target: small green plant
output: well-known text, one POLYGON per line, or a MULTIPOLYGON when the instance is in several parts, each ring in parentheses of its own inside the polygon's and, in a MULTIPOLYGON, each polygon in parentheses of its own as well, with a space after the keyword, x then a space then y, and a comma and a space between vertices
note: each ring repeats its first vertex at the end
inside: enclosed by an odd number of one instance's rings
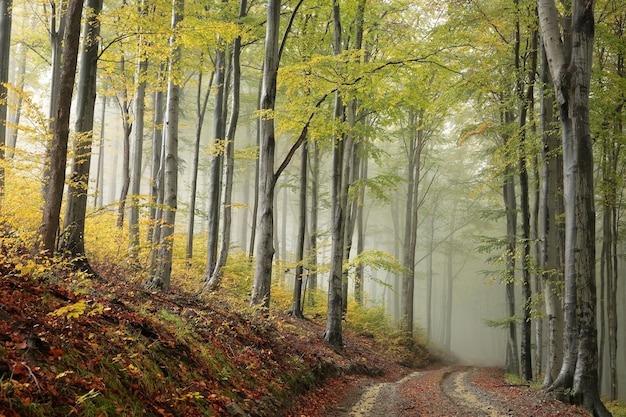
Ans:
POLYGON ((626 417, 626 404, 622 402, 618 401, 613 401, 605 404, 610 412, 612 413, 613 417, 626 417))

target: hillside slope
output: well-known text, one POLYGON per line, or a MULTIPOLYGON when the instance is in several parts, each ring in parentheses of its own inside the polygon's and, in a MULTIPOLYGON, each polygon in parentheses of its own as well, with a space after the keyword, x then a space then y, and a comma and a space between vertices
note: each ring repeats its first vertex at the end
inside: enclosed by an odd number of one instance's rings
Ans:
POLYGON ((323 324, 308 320, 296 320, 285 314, 272 311, 269 316, 248 308, 245 300, 219 295, 197 297, 175 291, 165 295, 149 292, 138 286, 125 282, 122 271, 102 273, 103 278, 92 279, 57 268, 42 272, 36 264, 23 265, 2 265, 0 271, 0 416, 198 416, 203 415, 268 416, 291 415, 293 409, 300 413, 324 415, 324 409, 332 405, 332 398, 318 399, 313 393, 301 404, 302 394, 322 384, 337 384, 335 395, 350 382, 351 375, 396 377, 409 371, 398 362, 418 364, 429 360, 429 354, 422 348, 410 358, 381 352, 372 339, 346 332, 345 349, 337 351, 328 348, 322 338, 323 324))

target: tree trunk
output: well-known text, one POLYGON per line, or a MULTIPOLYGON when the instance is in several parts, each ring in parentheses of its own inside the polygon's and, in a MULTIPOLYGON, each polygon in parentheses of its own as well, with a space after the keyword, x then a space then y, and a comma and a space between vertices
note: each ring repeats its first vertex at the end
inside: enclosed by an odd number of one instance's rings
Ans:
POLYGON ((201 70, 198 75, 198 82, 196 100, 196 114, 195 137, 194 143, 191 185, 190 194, 189 216, 187 230, 186 258, 189 263, 193 257, 193 244, 195 221, 196 200, 199 163, 200 144, 201 140, 201 134, 211 90, 212 88, 215 71, 212 71, 206 91, 203 95, 202 90, 203 73, 201 70), (202 96, 205 98, 201 99, 202 96))
MULTIPOLYGON (((181 47, 178 43, 174 32, 170 38, 171 55, 168 72, 169 79, 168 84, 166 118, 166 134, 164 140, 164 152, 163 157, 164 163, 163 188, 163 218, 160 226, 159 261, 156 275, 151 284, 166 291, 170 290, 176 209, 177 205, 178 155, 178 138, 179 116, 180 87, 177 83, 176 74, 181 57, 181 47)), ((172 29, 176 29, 178 25, 183 20, 184 0, 172 0, 172 29)))
MULTIPOLYGON (((251 215, 252 223, 250 229, 250 239, 248 249, 249 258, 252 260, 254 255, 254 250, 256 242, 256 235, 258 215, 259 199, 260 196, 258 184, 260 184, 260 157, 257 157, 255 161, 254 182, 254 195, 253 206, 251 215)), ((260 153, 261 135, 261 126, 262 118, 259 116, 256 120, 257 131, 256 129, 256 145, 260 153)), ((260 106, 263 89, 263 76, 259 83, 257 102, 260 106)))
POLYGON ((4 164, 7 127, 8 103, 8 93, 6 85, 9 81, 10 47, 12 20, 12 0, 0 0, 0 205, 4 197, 5 179, 5 173, 4 164))
MULTIPOLYGON (((26 70, 27 56, 27 47, 24 42, 20 42, 16 48, 16 52, 18 64, 18 68, 16 69, 15 82, 16 90, 19 92, 12 105, 13 111, 9 117, 11 121, 11 125, 6 134, 8 152, 6 156, 9 159, 13 158, 14 156, 18 135, 20 129, 19 124, 20 124, 23 102, 23 96, 22 92, 24 91, 26 70)), ((23 22, 21 30, 24 30, 25 25, 23 22)))
MULTIPOLYGON (((251 299, 251 305, 256 306, 269 307, 271 292, 271 285, 272 263, 274 255, 273 237, 274 207, 274 191, 276 179, 274 173, 275 145, 275 133, 273 116, 261 117, 260 126, 259 173, 259 193, 257 223, 256 260, 253 289, 251 299)), ((278 46, 281 0, 269 0, 267 7, 267 18, 263 72, 263 80, 260 104, 260 110, 264 113, 272 112, 275 106, 276 98, 276 86, 279 61, 279 50, 278 46)))
POLYGON ((425 144, 425 140, 421 126, 423 119, 423 109, 416 112, 410 110, 408 123, 410 132, 409 145, 407 151, 408 160, 407 173, 407 198, 405 214, 405 226, 403 265, 406 271, 403 275, 401 297, 402 297, 401 320, 403 329, 410 343, 414 335, 414 308, 415 268, 416 264, 415 255, 417 244, 417 238, 420 186, 423 162, 422 157, 425 144))
MULTIPOLYGON (((364 251, 366 222, 364 216, 365 194, 365 187, 361 188, 357 209, 356 220, 357 226, 357 238, 358 242, 357 247, 357 257, 364 251)), ((354 294, 356 302, 360 305, 363 305, 364 299, 363 295, 364 281, 364 265, 360 264, 357 268, 356 272, 354 294)), ((368 160, 366 156, 363 156, 361 160, 361 169, 360 178, 363 180, 367 179, 368 173, 368 160)))
MULTIPOLYGON (((49 121, 49 131, 54 135, 58 105, 61 72, 62 72, 64 48, 63 43, 67 22, 67 3, 60 0, 58 4, 51 0, 50 5, 49 37, 51 49, 50 97, 48 113, 49 121)), ((52 147, 52 143, 46 143, 46 156, 44 162, 43 178, 44 182, 42 190, 42 195, 46 198, 50 181, 51 171, 52 147)))
MULTIPOLYGON (((216 149, 212 153, 209 177, 208 224, 207 258, 207 262, 205 274, 203 281, 208 281, 215 267, 217 260, 219 239, 221 190, 222 184, 222 172, 224 155, 222 149, 225 138, 225 96, 226 88, 225 84, 226 74, 226 53, 223 47, 216 48, 215 69, 215 78, 216 88, 214 104, 213 121, 213 128, 211 142, 213 142, 216 149)), ((224 42, 220 40, 220 44, 224 42)))
POLYGON ((516 311, 515 302, 515 258, 517 214, 515 191, 515 184, 511 166, 505 167, 504 176, 503 194, 505 206, 507 223, 507 244, 505 257, 506 259, 505 284, 507 311, 509 320, 508 327, 508 333, 505 368, 508 373, 519 375, 519 363, 517 343, 517 328, 515 320, 516 311))
POLYGON ((311 194, 309 230, 309 261, 308 265, 309 273, 309 304, 313 306, 315 292, 318 288, 317 277, 317 252, 318 246, 317 242, 318 234, 318 210, 320 163, 320 150, 317 142, 313 142, 308 148, 313 150, 309 152, 309 156, 311 168, 311 187, 310 194, 311 194))
MULTIPOLYGON (((160 230, 157 223, 160 219, 159 201, 162 201, 162 193, 159 192, 161 183, 162 163, 163 130, 164 108, 164 92, 158 87, 154 93, 154 106, 152 141, 152 150, 151 173, 149 198, 150 206, 150 220, 147 235, 147 242, 159 242, 159 237, 154 235, 160 230)), ((163 72, 162 65, 156 78, 161 79, 163 72)), ((150 264, 154 267, 154 261, 150 264)))
POLYGON ((75 132, 77 133, 75 142, 74 157, 68 190, 64 227, 61 244, 61 249, 67 252, 81 268, 92 271, 85 257, 84 234, 90 171, 95 113, 98 49, 98 39, 100 35, 100 15, 102 7, 102 0, 87 0, 86 7, 89 11, 89 18, 85 21, 83 30, 84 36, 83 47, 81 55, 77 94, 75 132))
POLYGON ((547 321, 547 348, 544 375, 543 388, 547 388, 551 385, 558 374, 563 360, 562 352, 563 340, 563 313, 561 304, 562 290, 559 283, 562 279, 563 230, 561 221, 563 210, 562 192, 563 176, 562 154, 558 152, 559 144, 558 132, 554 128, 553 110, 554 106, 554 98, 548 87, 550 82, 546 59, 542 49, 541 72, 541 111, 540 126, 543 143, 541 157, 541 170, 540 219, 540 254, 539 263, 542 274, 543 288, 547 321))
POLYGON ((294 281, 294 287, 291 310, 291 315, 298 318, 304 318, 302 311, 302 295, 304 272, 304 257, 305 235, 306 230, 307 194, 308 147, 306 141, 302 147, 301 157, 299 201, 300 201, 298 224, 298 233, 296 243, 296 265, 294 281))
MULTIPOLYGON (((136 86, 134 102, 134 108, 135 118, 134 122, 135 132, 133 146, 133 155, 132 172, 130 178, 130 195, 129 236, 129 253, 132 261, 136 261, 136 258, 140 241, 139 214, 139 197, 141 186, 141 173, 143 154, 144 126, 146 83, 146 74, 148 67, 148 61, 143 50, 144 46, 142 36, 140 36, 138 43, 138 56, 136 65, 135 80, 136 86)), ((142 1, 140 14, 145 12, 145 5, 142 1)))
POLYGON ((96 172, 96 176, 94 198, 94 208, 101 207, 103 204, 103 191, 104 155, 104 144, 105 124, 106 106, 107 102, 106 95, 102 95, 100 128, 100 135, 98 143, 98 163, 96 172))
MULTIPOLYGON (((335 348, 343 348, 342 316, 343 303, 348 301, 343 299, 342 284, 346 210, 347 204, 347 184, 343 184, 344 141, 340 133, 335 133, 333 140, 332 163, 331 196, 331 218, 332 236, 329 285, 328 290, 328 299, 327 322, 324 336, 326 341, 335 348)), ((333 20, 334 38, 333 51, 335 55, 340 55, 342 48, 342 31, 339 1, 333 0, 333 20)), ((339 126, 344 120, 344 107, 339 92, 335 92, 334 123, 339 126)))
MULTIPOLYGON (((117 221, 117 227, 121 229, 123 227, 127 197, 130 185, 130 138, 132 131, 133 124, 131 120, 130 111, 130 106, 127 89, 124 85, 121 97, 116 97, 121 114, 123 133, 123 151, 122 174, 122 187, 119 200, 118 216, 117 221)), ((125 69, 125 59, 123 55, 120 60, 120 74, 124 75, 125 69)))
POLYGON ((41 241, 39 245, 39 250, 50 255, 54 254, 56 238, 59 227, 59 218, 65 180, 71 104, 76 73, 83 4, 83 0, 71 0, 68 5, 66 27, 64 39, 63 60, 63 66, 60 79, 55 121, 50 154, 50 175, 46 194, 41 231, 41 241))
MULTIPOLYGON (((232 203, 232 199, 234 168, 235 160, 234 155, 236 131, 239 117, 240 105, 241 69, 240 61, 241 49, 241 37, 237 37, 233 40, 232 55, 232 71, 233 75, 232 82, 232 105, 231 114, 226 139, 224 179, 224 185, 223 218, 221 247, 219 255, 211 276, 207 284, 207 289, 214 290, 218 288, 221 282, 221 278, 223 274, 222 270, 225 266, 229 255, 231 235, 232 203)), ((239 18, 245 17, 247 6, 247 0, 240 0, 239 18)))
POLYGON ((558 99, 562 131, 564 169, 565 225, 565 334, 567 355, 560 374, 551 388, 572 388, 572 399, 582 404, 596 416, 611 416, 601 401, 598 388, 598 369, 595 268, 595 222, 593 172, 593 156, 589 118, 589 96, 594 34, 594 4, 585 0, 572 0, 571 62, 566 61, 555 4, 550 0, 538 0, 541 30, 552 77, 558 99))

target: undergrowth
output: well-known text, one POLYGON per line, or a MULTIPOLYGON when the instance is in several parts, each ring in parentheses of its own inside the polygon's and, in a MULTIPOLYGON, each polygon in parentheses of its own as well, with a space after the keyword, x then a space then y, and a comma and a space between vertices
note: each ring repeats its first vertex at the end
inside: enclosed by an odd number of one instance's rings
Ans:
MULTIPOLYGON (((253 276, 252 260, 243 253, 233 253, 224 269, 222 287, 218 292, 197 294, 205 268, 204 251, 206 236, 196 236, 194 259, 185 259, 183 235, 175 236, 172 292, 164 294, 147 291, 143 285, 147 278, 151 244, 142 242, 133 258, 129 258, 127 230, 115 227, 115 207, 98 208, 87 214, 85 234, 87 257, 98 276, 94 277, 73 268, 73 259, 44 257, 34 252, 39 216, 38 182, 10 175, 7 183, 33 191, 30 199, 10 192, 4 202, 0 225, 0 408, 6 416, 64 416, 223 415, 231 404, 235 404, 252 416, 274 416, 300 394, 331 376, 347 372, 364 372, 376 374, 400 361, 402 346, 396 330, 381 307, 366 308, 351 301, 346 319, 346 339, 352 340, 341 353, 330 349, 322 339, 326 310, 326 295, 318 291, 306 292, 304 306, 306 320, 296 320, 286 314, 291 304, 289 277, 277 272, 272 289, 272 305, 269 313, 262 314, 248 305, 253 276)), ((143 242, 149 225, 142 224, 143 242)))

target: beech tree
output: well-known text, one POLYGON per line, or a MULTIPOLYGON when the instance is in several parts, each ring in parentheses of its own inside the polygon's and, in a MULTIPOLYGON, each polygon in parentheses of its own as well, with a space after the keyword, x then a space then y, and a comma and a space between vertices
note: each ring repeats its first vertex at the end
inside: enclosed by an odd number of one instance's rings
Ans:
MULTIPOLYGON (((222 269, 226 266, 229 254, 231 237, 232 201, 233 184, 235 157, 234 158, 235 140, 240 111, 241 69, 240 58, 241 54, 242 40, 241 35, 235 37, 232 43, 231 59, 232 73, 232 99, 231 114, 226 131, 225 143, 223 179, 222 231, 221 247, 210 277, 207 283, 207 289, 214 289, 219 286, 223 273, 222 269)), ((245 17, 247 10, 247 0, 240 0, 239 13, 238 19, 245 17)))
POLYGON ((85 255, 84 238, 85 220, 87 208, 88 189, 92 150, 96 95, 96 81, 99 46, 100 24, 100 14, 102 7, 102 0, 87 0, 86 6, 87 14, 84 25, 83 33, 83 48, 81 54, 77 92, 74 155, 66 205, 66 209, 63 232, 60 245, 62 250, 68 251, 70 256, 84 269, 91 271, 85 255))
POLYGON ((589 96, 595 27, 594 14, 594 3, 586 0, 573 0, 571 4, 572 21, 571 34, 561 32, 556 6, 554 0, 538 0, 541 33, 557 98, 562 135, 564 174, 565 230, 565 283, 564 306, 565 311, 564 356, 562 368, 551 388, 572 389, 572 398, 582 404, 596 416, 611 416, 600 398, 598 384, 598 363, 596 313, 595 253, 595 222, 593 168, 593 156, 589 112, 589 96), (571 43, 562 40, 571 35, 571 43), (567 52, 565 46, 572 48, 567 52))
POLYGON ((272 112, 275 108, 277 75, 279 63, 279 52, 280 0, 269 0, 267 6, 267 15, 262 90, 259 104, 261 113, 260 130, 259 167, 259 203, 257 218, 257 227, 256 260, 253 289, 250 304, 269 307, 272 266, 274 251, 273 237, 275 176, 274 171, 275 147, 275 139, 274 120, 272 112))
POLYGON ((159 287, 166 291, 170 290, 172 265, 174 232, 176 217, 178 190, 178 141, 180 93, 180 79, 178 75, 178 66, 181 60, 182 50, 176 31, 183 18, 184 0, 172 0, 172 14, 171 27, 172 33, 169 40, 171 55, 168 67, 168 81, 165 136, 163 146, 163 191, 163 217, 160 225, 158 262, 154 276, 149 283, 148 287, 159 287))
POLYGON ((38 248, 49 255, 54 254, 57 234, 59 227, 59 219, 64 187, 69 131, 70 113, 77 63, 81 23, 81 17, 83 6, 83 0, 71 0, 68 5, 66 27, 63 42, 63 66, 60 79, 56 110, 56 114, 50 151, 50 175, 46 191, 41 230, 41 241, 38 248))
POLYGON ((12 19, 12 0, 0 0, 0 204, 4 195, 5 175, 5 170, 4 165, 7 128, 8 100, 8 96, 6 84, 8 81, 10 60, 9 59, 12 19))

